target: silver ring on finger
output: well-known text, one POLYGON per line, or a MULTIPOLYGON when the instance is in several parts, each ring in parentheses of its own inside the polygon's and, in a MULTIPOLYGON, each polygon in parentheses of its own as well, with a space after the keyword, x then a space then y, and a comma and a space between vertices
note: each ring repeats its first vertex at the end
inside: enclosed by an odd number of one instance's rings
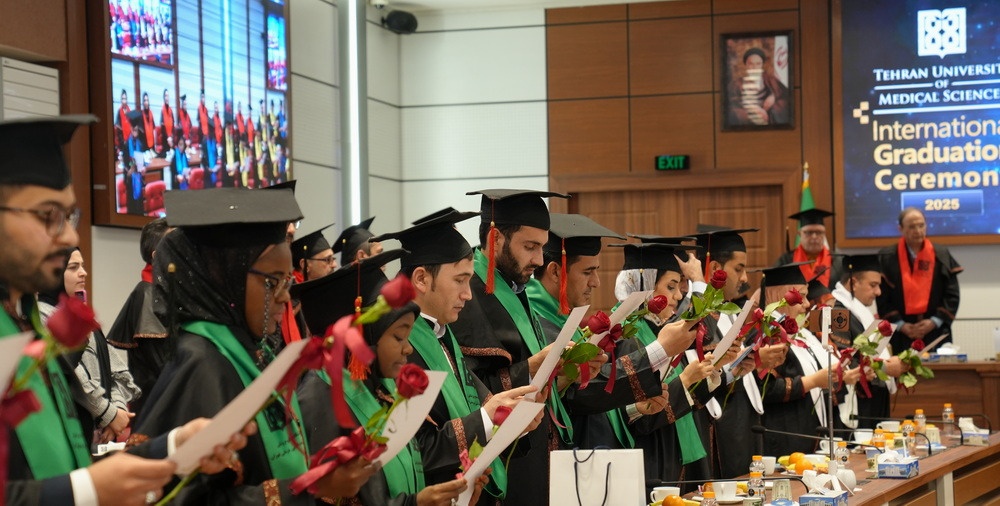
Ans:
POLYGON ((451 501, 451 506, 457 506, 457 500, 456 498, 452 498, 451 501))
POLYGON ((154 504, 157 502, 159 494, 158 491, 152 490, 145 493, 145 504, 154 504))
POLYGON ((239 457, 238 452, 234 451, 231 451, 229 462, 230 466, 235 466, 239 461, 239 457))

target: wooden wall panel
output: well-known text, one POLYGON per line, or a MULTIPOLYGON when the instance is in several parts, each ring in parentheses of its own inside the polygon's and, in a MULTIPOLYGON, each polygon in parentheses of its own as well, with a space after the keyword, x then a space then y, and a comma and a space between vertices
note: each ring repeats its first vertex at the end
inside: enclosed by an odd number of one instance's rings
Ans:
POLYGON ((629 83, 631 95, 685 93, 709 91, 713 88, 713 63, 704 56, 711 53, 713 44, 711 34, 712 18, 707 16, 689 18, 636 21, 629 23, 629 83))
MULTIPOLYGON (((33 0, 29 1, 0 1, 0 53, 29 61, 46 62, 65 61, 67 57, 67 9, 66 0, 33 0)), ((70 0, 76 2, 81 0, 70 0)))
MULTIPOLYGON (((802 166, 801 133, 798 128, 802 123, 801 108, 797 106, 801 101, 801 94, 797 88, 794 93, 795 99, 795 129, 783 129, 740 131, 718 131, 716 139, 716 166, 720 168, 758 169, 763 170, 776 167, 786 168, 802 166)), ((717 110, 721 111, 721 96, 717 96, 717 110)), ((721 126, 721 112, 716 115, 716 120, 721 126)))
MULTIPOLYGON (((713 11, 716 15, 780 10, 799 9, 799 0, 712 0, 712 7, 713 11)), ((815 1, 817 0, 802 0, 804 2, 815 1)))
POLYGON ((548 107, 549 121, 549 161, 550 175, 561 174, 627 174, 629 167, 629 147, 628 98, 580 100, 550 102, 548 107))
MULTIPOLYGON (((801 84, 801 99, 799 103, 800 118, 809 120, 801 122, 803 161, 810 163, 810 177, 814 199, 819 208, 833 210, 833 165, 832 124, 830 100, 831 94, 831 71, 829 65, 814 64, 814 62, 827 62, 831 60, 829 9, 825 2, 807 2, 802 2, 800 35, 798 39, 801 84)), ((828 220, 828 236, 832 239, 834 235, 834 220, 828 220)), ((785 208, 790 214, 799 210, 785 208)))
POLYGON ((615 5, 608 5, 588 7, 576 7, 549 9, 546 10, 546 23, 549 25, 583 23, 610 21, 619 21, 627 19, 628 10, 626 4, 619 4, 615 5))
POLYGON ((628 7, 628 18, 631 20, 694 16, 711 15, 711 2, 707 0, 673 0, 675 1, 642 3, 630 4, 628 7))
POLYGON ((674 154, 686 154, 691 156, 691 171, 700 171, 715 167, 713 116, 713 95, 709 93, 694 95, 675 95, 632 98, 630 102, 631 146, 631 171, 637 173, 654 173, 654 158, 659 155, 674 154))
POLYGON ((628 82, 627 26, 625 22, 550 26, 547 31, 548 100, 602 97, 618 97, 628 95, 628 82))

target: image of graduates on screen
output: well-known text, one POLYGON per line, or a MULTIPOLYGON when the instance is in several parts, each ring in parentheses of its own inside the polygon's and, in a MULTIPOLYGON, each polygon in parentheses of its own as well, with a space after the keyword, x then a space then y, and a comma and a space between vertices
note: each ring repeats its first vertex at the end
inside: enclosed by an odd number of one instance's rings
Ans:
POLYGON ((172 65, 173 47, 173 20, 170 0, 109 0, 111 48, 112 54, 141 60, 172 65))
POLYGON ((190 0, 124 0, 108 0, 113 12, 116 5, 169 6, 177 23, 176 63, 170 66, 117 55, 112 42, 112 85, 116 199, 118 214, 163 216, 163 192, 221 187, 261 188, 293 179, 290 164, 286 77, 276 78, 273 61, 287 62, 287 51, 279 55, 274 46, 287 49, 283 8, 268 0, 203 0, 199 3, 190 0), (276 19, 281 21, 280 36, 275 33, 276 19))

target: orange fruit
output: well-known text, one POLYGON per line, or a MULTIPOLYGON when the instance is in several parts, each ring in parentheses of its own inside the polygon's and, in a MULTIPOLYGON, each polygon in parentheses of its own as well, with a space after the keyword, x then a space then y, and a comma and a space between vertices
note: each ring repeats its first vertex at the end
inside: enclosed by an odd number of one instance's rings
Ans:
POLYGON ((807 460, 804 453, 800 452, 793 452, 789 457, 789 463, 795 465, 797 469, 799 464, 802 460, 807 460))
POLYGON ((664 499, 663 506, 686 506, 683 498, 679 496, 675 495, 671 495, 664 499))
POLYGON ((803 458, 800 462, 796 464, 795 469, 797 474, 803 475, 806 470, 814 470, 815 466, 809 459, 803 458))

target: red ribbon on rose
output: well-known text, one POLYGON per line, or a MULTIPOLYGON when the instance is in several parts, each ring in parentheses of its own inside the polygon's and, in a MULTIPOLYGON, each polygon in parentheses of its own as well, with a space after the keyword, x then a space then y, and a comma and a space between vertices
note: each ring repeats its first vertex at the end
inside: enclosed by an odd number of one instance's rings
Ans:
POLYGON ((339 466, 359 457, 372 461, 379 457, 386 450, 386 446, 369 440, 362 427, 357 427, 347 436, 340 436, 326 445, 311 458, 309 470, 293 480, 289 489, 295 494, 299 494, 304 490, 314 495, 317 490, 317 482, 325 476, 331 473, 339 466))
POLYGON ((608 332, 601 340, 597 346, 609 355, 610 368, 610 374, 605 389, 606 393, 611 393, 614 388, 616 376, 616 360, 615 351, 617 342, 622 336, 623 329, 621 324, 616 324, 614 327, 610 328, 608 332))
POLYGON ((29 390, 24 390, 14 393, 8 393, 0 403, 0 504, 4 504, 5 500, 4 495, 9 463, 8 459, 10 444, 9 437, 12 429, 16 427, 29 415, 40 410, 41 406, 33 391, 29 390))

